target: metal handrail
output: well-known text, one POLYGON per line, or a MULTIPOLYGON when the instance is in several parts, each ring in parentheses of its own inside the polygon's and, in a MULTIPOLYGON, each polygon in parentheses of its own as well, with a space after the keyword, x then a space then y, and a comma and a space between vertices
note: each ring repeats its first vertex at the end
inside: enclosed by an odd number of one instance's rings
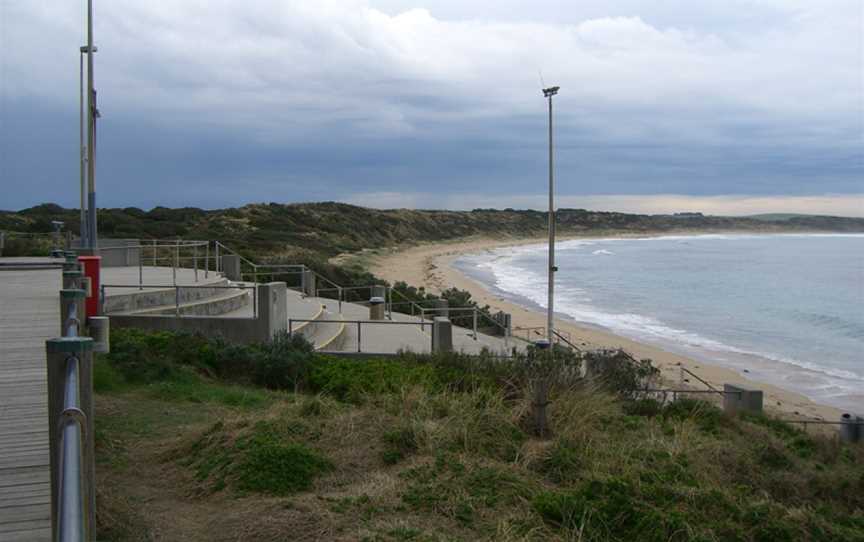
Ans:
MULTIPOLYGON (((58 474, 58 488, 55 514, 57 519, 57 539, 62 542, 79 542, 89 539, 88 534, 92 526, 88 525, 88 500, 85 493, 85 446, 84 442, 87 419, 81 408, 79 392, 80 362, 76 355, 70 353, 65 360, 65 365, 63 388, 63 408, 58 417, 58 443, 59 457, 57 462, 58 474)), ((69 304, 67 318, 62 327, 64 337, 74 338, 79 336, 78 305, 74 301, 69 304)))
POLYGON ((294 323, 330 323, 346 325, 357 325, 357 352, 362 354, 362 325, 403 325, 420 326, 422 332, 425 332, 425 326, 431 326, 432 330, 430 337, 431 341, 430 346, 430 351, 434 350, 433 346, 435 341, 435 328, 432 322, 421 321, 417 322, 413 321, 371 320, 314 319, 298 319, 288 318, 288 334, 293 336, 294 330, 294 323))
POLYGON ((720 391, 708 382, 703 379, 691 371, 682 366, 681 365, 680 369, 682 373, 686 373, 697 379, 700 382, 713 391, 718 392, 720 391))
POLYGON ((573 344, 569 339, 564 337, 557 329, 553 329, 553 335, 561 341, 565 342, 568 346, 577 352, 581 352, 582 349, 573 344))

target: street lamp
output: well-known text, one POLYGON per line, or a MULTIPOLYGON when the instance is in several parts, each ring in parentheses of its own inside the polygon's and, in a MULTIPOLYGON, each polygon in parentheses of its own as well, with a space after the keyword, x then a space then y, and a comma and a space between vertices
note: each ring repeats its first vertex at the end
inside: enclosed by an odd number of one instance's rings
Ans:
MULTIPOLYGON (((88 238, 87 191, 87 163, 88 159, 87 150, 87 143, 85 143, 84 106, 84 57, 89 51, 89 46, 81 46, 79 57, 79 147, 80 153, 79 160, 80 182, 80 248, 89 247, 88 238)), ((92 51, 97 52, 98 48, 94 46, 92 51)))
POLYGON ((87 248, 92 254, 98 249, 97 230, 97 213, 95 183, 95 155, 96 119, 99 115, 96 105, 96 94, 94 88, 94 62, 93 55, 96 51, 93 42, 93 19, 92 0, 87 0, 87 40, 86 51, 82 49, 82 53, 86 53, 87 57, 87 147, 86 151, 87 169, 87 248))
POLYGON ((548 110, 549 164, 549 199, 548 222, 549 245, 548 250, 548 292, 547 315, 547 339, 550 346, 554 343, 554 274, 557 270, 555 263, 555 226, 554 199, 553 136, 552 97, 556 95, 560 89, 559 85, 542 89, 544 97, 548 99, 548 110))

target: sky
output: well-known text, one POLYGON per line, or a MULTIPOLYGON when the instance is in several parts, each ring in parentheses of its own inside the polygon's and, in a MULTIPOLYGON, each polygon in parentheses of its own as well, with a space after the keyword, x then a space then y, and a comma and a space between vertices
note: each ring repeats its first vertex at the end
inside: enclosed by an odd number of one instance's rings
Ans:
MULTIPOLYGON (((381 208, 542 208, 546 205, 548 109, 540 87, 561 85, 554 102, 556 196, 560 206, 640 212, 701 211, 718 214, 801 212, 864 216, 864 7, 862 0, 581 0, 474 0, 171 0, 95 0, 95 77, 100 113, 97 152, 97 189, 99 206, 150 208, 157 205, 220 208, 255 202, 342 201, 381 208)), ((85 43, 85 1, 0 0, 0 209, 18 209, 49 201, 71 207, 78 205, 78 47, 85 43)))

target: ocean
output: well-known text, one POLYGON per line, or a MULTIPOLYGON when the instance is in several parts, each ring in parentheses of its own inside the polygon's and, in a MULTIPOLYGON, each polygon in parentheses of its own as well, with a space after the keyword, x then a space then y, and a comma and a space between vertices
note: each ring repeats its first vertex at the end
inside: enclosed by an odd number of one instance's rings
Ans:
MULTIPOLYGON (((864 234, 721 234, 711 235, 566 240, 557 244, 556 313, 560 316, 707 362, 736 369, 751 379, 799 392, 818 402, 864 414, 864 234)), ((530 308, 546 308, 546 278, 547 250, 545 245, 526 245, 464 255, 454 262, 458 269, 487 286, 494 294, 530 308)))

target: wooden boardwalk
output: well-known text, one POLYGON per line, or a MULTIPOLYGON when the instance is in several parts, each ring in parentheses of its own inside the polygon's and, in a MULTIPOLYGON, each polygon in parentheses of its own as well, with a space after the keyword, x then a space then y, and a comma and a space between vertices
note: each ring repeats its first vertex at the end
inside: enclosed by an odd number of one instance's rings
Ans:
POLYGON ((61 270, 0 270, 0 542, 50 540, 50 481, 49 470, 45 341, 59 335, 59 290, 61 286, 61 270))

